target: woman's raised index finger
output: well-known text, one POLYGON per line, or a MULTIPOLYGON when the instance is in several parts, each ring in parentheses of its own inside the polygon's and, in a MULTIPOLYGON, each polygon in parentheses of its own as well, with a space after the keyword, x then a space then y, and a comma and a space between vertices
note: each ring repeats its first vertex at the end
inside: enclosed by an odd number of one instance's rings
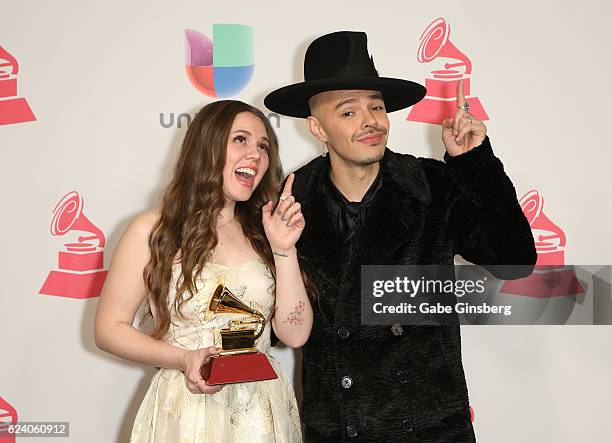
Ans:
POLYGON ((291 173, 287 178, 283 191, 283 195, 288 196, 292 195, 292 187, 294 179, 294 173, 291 173))

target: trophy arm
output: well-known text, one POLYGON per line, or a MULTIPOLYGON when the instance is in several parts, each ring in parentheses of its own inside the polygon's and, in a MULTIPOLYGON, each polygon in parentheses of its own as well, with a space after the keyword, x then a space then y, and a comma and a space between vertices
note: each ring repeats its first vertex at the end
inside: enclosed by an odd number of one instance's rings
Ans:
POLYGON ((259 317, 256 321, 257 321, 257 326, 255 334, 255 339, 258 339, 262 334, 264 330, 265 324, 265 319, 262 315, 260 319, 259 317))
POLYGON ((256 318, 252 320, 234 320, 230 321, 229 325, 229 329, 245 329, 252 325, 256 325, 254 332, 254 340, 258 339, 262 334, 265 326, 266 321, 264 316, 257 312, 257 315, 254 315, 256 318))

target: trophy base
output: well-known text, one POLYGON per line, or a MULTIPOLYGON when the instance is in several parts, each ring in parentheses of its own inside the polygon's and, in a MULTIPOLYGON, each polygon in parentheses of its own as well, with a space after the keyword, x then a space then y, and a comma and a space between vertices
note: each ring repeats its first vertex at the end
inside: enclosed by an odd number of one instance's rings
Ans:
POLYGON ((265 354, 259 352, 253 353, 254 352, 230 355, 221 355, 210 359, 208 363, 202 366, 200 373, 202 377, 208 385, 214 385, 240 383, 276 379, 278 377, 265 354))

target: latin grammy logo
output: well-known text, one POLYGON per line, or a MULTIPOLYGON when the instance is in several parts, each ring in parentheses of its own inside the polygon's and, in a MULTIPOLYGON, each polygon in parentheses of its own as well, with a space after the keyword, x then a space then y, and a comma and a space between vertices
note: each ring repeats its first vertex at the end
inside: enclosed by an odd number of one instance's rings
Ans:
POLYGON ((16 424, 18 420, 18 416, 17 412, 14 407, 13 407, 0 396, 0 443, 15 443, 16 439, 14 435, 10 435, 6 433, 4 433, 8 431, 10 424, 16 424))
POLYGON ((431 23, 421 35, 419 47, 417 53, 417 60, 421 63, 429 63, 434 61, 448 60, 442 65, 443 69, 436 68, 430 72, 431 76, 424 81, 428 93, 425 98, 412 107, 406 120, 434 124, 442 124, 443 120, 455 115, 456 109, 456 90, 458 81, 464 81, 464 93, 470 106, 470 113, 480 120, 488 120, 488 117, 478 97, 470 97, 471 91, 470 78, 472 70, 472 64, 469 58, 450 41, 450 27, 443 18, 438 18, 431 23))
POLYGON ((530 225, 535 243, 537 255, 536 267, 530 276, 522 279, 505 281, 501 289, 501 293, 520 295, 531 297, 549 297, 573 295, 580 295, 585 293, 584 284, 577 279, 573 267, 566 267, 564 255, 566 244, 566 236, 562 229, 550 220, 543 211, 544 201, 537 190, 530 190, 520 199, 519 203, 530 225))
POLYGON ((19 66, 16 59, 4 49, 0 45, 0 125, 5 125, 33 121, 37 120, 34 115, 25 98, 17 97, 17 75, 19 70, 19 66))
POLYGON ((563 265, 566 242, 566 236, 562 229, 555 224, 547 217, 543 211, 544 201, 537 190, 531 190, 522 197, 519 203, 531 227, 538 256, 536 265, 563 265))
POLYGON ((90 235, 79 235, 76 242, 71 242, 64 245, 66 249, 58 251, 58 270, 50 271, 41 289, 40 294, 52 295, 80 299, 97 297, 100 293, 107 273, 103 268, 103 249, 105 245, 105 237, 102 231, 91 222, 83 213, 83 200, 76 191, 72 191, 64 196, 53 210, 53 216, 50 229, 53 236, 61 236, 73 231, 81 231, 90 235))

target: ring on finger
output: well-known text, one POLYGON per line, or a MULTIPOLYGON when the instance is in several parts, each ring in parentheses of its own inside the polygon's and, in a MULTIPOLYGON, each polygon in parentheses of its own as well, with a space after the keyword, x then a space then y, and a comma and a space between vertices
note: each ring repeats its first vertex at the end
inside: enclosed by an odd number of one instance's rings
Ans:
POLYGON ((285 200, 289 201, 288 202, 288 205, 286 209, 285 208, 285 212, 281 217, 281 219, 284 221, 286 217, 286 214, 289 209, 295 202, 295 198, 291 195, 287 196, 285 200))
POLYGON ((467 101, 463 103, 464 104, 458 107, 459 109, 463 109, 466 113, 469 113, 470 109, 469 101, 468 103, 467 101))
POLYGON ((286 195, 282 194, 279 198, 279 201, 283 201, 288 200, 291 206, 295 201, 295 197, 291 195, 286 195))

